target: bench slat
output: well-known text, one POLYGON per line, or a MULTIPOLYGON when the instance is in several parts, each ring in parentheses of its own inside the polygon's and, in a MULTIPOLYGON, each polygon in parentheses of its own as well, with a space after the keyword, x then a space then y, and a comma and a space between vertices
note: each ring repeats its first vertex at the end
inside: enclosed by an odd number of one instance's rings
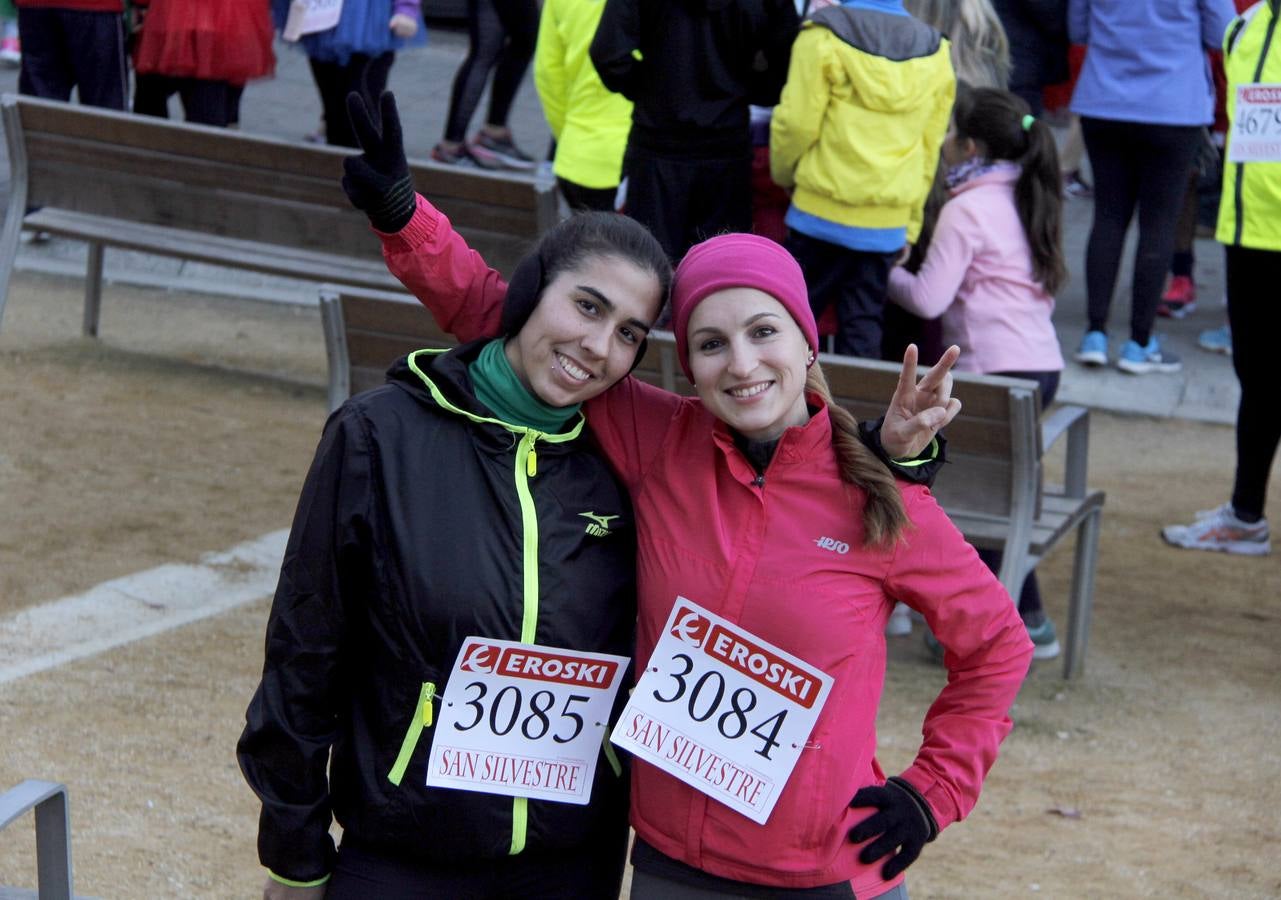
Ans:
POLYGON ((370 287, 394 287, 398 284, 381 261, 355 260, 322 252, 297 251, 282 253, 256 242, 127 221, 113 221, 76 213, 47 209, 29 215, 26 220, 32 226, 52 233, 107 243, 119 247, 266 273, 370 287))
MULTIPOLYGON (((324 179, 341 172, 341 160, 352 153, 348 149, 317 145, 308 145, 212 128, 154 120, 106 110, 88 110, 66 104, 25 100, 20 107, 22 127, 26 135, 54 134, 91 141, 231 164, 249 170, 264 170, 290 174, 302 174, 324 179)), ((463 171, 424 160, 409 161, 416 186, 427 196, 465 200, 481 204, 533 211, 538 208, 532 178, 479 171, 463 171), (513 193, 509 188, 512 180, 527 181, 532 189, 513 193)))

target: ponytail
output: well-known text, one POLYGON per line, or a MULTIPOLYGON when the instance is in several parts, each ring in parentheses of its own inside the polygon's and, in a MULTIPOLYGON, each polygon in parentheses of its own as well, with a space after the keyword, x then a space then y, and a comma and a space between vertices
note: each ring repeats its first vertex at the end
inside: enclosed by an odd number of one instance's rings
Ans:
POLYGON ((1048 294, 1057 294, 1067 284, 1068 272, 1062 246, 1062 193, 1057 148, 1049 125, 1031 116, 1027 102, 1007 91, 988 88, 977 88, 958 93, 953 115, 958 137, 971 138, 985 147, 989 161, 1006 160, 1019 163, 1022 169, 1014 190, 1017 211, 1030 248, 1034 276, 1048 294))
POLYGON ((1030 247, 1034 275, 1049 295, 1057 294, 1067 282, 1068 274, 1062 247, 1062 190, 1057 147, 1049 126, 1041 120, 1033 120, 1027 130, 1027 150, 1021 159, 1022 171, 1015 187, 1016 207, 1030 247))
POLYGON ((861 489, 866 495, 863 517, 865 547, 892 546, 901 536, 909 522, 897 483, 888 469, 860 440, 856 418, 848 410, 833 401, 827 381, 819 363, 815 362, 808 370, 805 391, 818 395, 827 407, 833 430, 833 443, 837 456, 842 480, 861 489))

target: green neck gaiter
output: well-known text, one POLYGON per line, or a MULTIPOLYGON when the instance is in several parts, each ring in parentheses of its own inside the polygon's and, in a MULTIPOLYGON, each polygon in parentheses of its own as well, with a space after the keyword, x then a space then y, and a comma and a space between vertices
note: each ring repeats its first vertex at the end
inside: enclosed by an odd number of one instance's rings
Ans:
POLYGON ((473 384, 476 398, 493 412, 496 417, 509 424, 519 425, 549 434, 559 433, 568 421, 578 414, 581 404, 564 407, 555 407, 547 404, 531 393, 522 383, 512 368, 504 352, 504 341, 498 337, 484 347, 475 361, 468 366, 468 373, 473 384))

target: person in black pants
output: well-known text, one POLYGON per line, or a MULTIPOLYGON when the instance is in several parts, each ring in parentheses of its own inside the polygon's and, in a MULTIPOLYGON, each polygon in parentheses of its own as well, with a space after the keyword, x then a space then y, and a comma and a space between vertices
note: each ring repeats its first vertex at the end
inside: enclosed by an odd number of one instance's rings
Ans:
POLYGON ((1078 363, 1101 367, 1109 362, 1107 322, 1127 229, 1137 207, 1139 218, 1138 250, 1135 255, 1129 340, 1122 346, 1116 366, 1129 374, 1179 371, 1182 363, 1151 333, 1175 239, 1175 228, 1190 169, 1205 128, 1213 122, 1214 91, 1205 52, 1219 48, 1234 14, 1230 0, 1163 0, 1162 4, 1114 0, 1074 0, 1067 9, 1070 41, 1089 47, 1069 107, 1079 118, 1094 177, 1094 219, 1085 257, 1089 324, 1074 356, 1078 363))
POLYGON ((432 150, 432 159, 448 164, 469 163, 486 168, 534 169, 535 161, 515 145, 507 122, 517 90, 534 53, 539 25, 539 12, 536 0, 468 0, 469 52, 455 75, 443 139, 432 150), (478 105, 491 71, 492 77, 489 108, 484 124, 471 143, 465 141, 466 131, 478 105))
POLYGON ((345 63, 310 56, 309 61, 313 78, 321 97, 326 131, 326 141, 329 145, 356 148, 359 144, 347 114, 346 99, 349 93, 358 93, 371 108, 376 108, 376 101, 386 89, 389 76, 395 57, 393 50, 374 55, 358 53, 352 54, 345 63))
POLYGON ((83 0, 71 8, 18 1, 18 20, 22 53, 18 93, 68 102, 74 87, 84 105, 120 110, 125 110, 128 81, 122 0, 83 0))
POLYGON ((675 0, 607 0, 589 53, 604 86, 634 102, 623 172, 626 182, 625 212, 648 227, 675 262, 695 243, 723 232, 748 232, 752 229, 752 148, 748 106, 775 106, 786 78, 791 46, 800 24, 793 0, 736 0, 706 5, 675 0))
POLYGON ((1231 501, 1197 516, 1195 523, 1165 527, 1161 535, 1172 546, 1257 556, 1271 553, 1270 532, 1264 513, 1270 471, 1281 440, 1281 418, 1276 415, 1281 376, 1273 359, 1275 338, 1281 323, 1281 309, 1276 302, 1277 285, 1281 280, 1281 153, 1234 156, 1232 142, 1240 137, 1231 126, 1236 114, 1236 86, 1281 82, 1281 43, 1276 40, 1281 13, 1280 0, 1268 0, 1232 22, 1225 41, 1224 65, 1228 83, 1229 134, 1216 236, 1226 247, 1228 309, 1234 369, 1241 387, 1236 430, 1236 473, 1231 501))
MULTIPOLYGON (((1138 244, 1134 265, 1129 338, 1141 348, 1151 344, 1154 322, 1176 236, 1175 231, 1189 172, 1203 139, 1201 126, 1180 126, 1108 120, 1082 116, 1081 124, 1094 178, 1094 220, 1087 246, 1086 267, 1089 331, 1105 332, 1128 227, 1137 207, 1139 222, 1138 244)), ((1154 371, 1178 371, 1178 360, 1166 351, 1163 363, 1152 363, 1154 371)), ((1125 358, 1118 364, 1125 370, 1125 358)))

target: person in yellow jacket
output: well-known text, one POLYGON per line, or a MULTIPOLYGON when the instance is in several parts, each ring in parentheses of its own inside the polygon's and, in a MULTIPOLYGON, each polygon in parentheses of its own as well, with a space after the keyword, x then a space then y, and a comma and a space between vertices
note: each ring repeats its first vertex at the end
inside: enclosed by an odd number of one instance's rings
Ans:
POLYGON ((933 28, 909 16, 899 0, 850 0, 820 10, 804 23, 794 45, 786 84, 771 123, 771 176, 780 186, 795 189, 787 216, 787 247, 802 265, 816 317, 831 303, 837 303, 836 353, 873 358, 881 357, 882 318, 889 273, 897 257, 919 234, 924 202, 934 177, 956 89, 948 41, 933 28))
POLYGON ((1223 188, 1216 237, 1226 248, 1226 278, 1233 363, 1241 388, 1236 429, 1236 472, 1231 500, 1187 525, 1166 526, 1161 534, 1168 543, 1181 547, 1260 556, 1271 552, 1270 535, 1264 509, 1270 470, 1281 441, 1281 418, 1276 415, 1276 399, 1281 389, 1281 372, 1273 362, 1274 340, 1281 328, 1281 304, 1277 300, 1277 284, 1281 282, 1281 0, 1262 0, 1242 13, 1228 28, 1224 43, 1224 66, 1227 78, 1227 110, 1229 122, 1223 188))
POLYGON ((572 210, 614 211, 632 113, 632 103, 621 94, 610 92, 602 83, 587 53, 604 8, 604 0, 544 0, 534 61, 534 77, 546 120, 557 143, 553 170, 563 196, 572 210))

